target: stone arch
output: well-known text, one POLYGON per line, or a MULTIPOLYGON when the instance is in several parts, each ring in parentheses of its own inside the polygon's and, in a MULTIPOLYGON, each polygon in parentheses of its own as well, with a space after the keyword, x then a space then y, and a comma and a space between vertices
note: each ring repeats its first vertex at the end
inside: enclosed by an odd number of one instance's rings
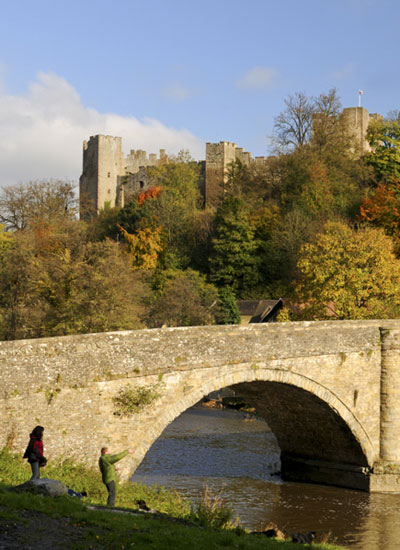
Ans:
MULTIPOLYGON (((209 376, 201 386, 195 386, 190 388, 181 399, 175 400, 171 406, 163 405, 163 419, 153 433, 153 442, 158 438, 166 427, 171 422, 183 412, 201 400, 203 396, 228 386, 244 387, 256 383, 264 383, 285 386, 304 392, 312 399, 319 404, 321 410, 332 416, 344 430, 351 441, 354 449, 359 449, 357 460, 353 463, 361 467, 372 466, 375 454, 375 450, 368 434, 356 416, 343 401, 328 388, 313 380, 303 375, 287 371, 261 367, 256 369, 254 365, 242 364, 236 368, 224 369, 219 370, 220 374, 213 372, 213 376, 209 376)), ((151 446, 152 442, 145 451, 141 460, 151 446)), ((271 425, 272 429, 279 440, 279 436, 271 425)))

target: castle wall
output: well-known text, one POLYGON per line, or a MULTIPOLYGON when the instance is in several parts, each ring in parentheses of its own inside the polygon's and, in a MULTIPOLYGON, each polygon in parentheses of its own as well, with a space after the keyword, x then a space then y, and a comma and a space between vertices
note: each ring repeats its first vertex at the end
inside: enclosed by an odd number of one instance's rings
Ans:
MULTIPOLYGON (((131 150, 127 156, 123 157, 121 137, 99 135, 90 137, 89 142, 84 142, 83 155, 83 171, 80 181, 80 195, 81 217, 88 217, 88 204, 95 216, 107 201, 112 206, 123 206, 139 192, 155 184, 147 171, 148 167, 156 166, 166 158, 166 151, 161 148, 159 157, 155 154, 148 154, 142 150, 131 150)), ((224 192, 224 185, 227 180, 229 165, 237 160, 247 167, 262 168, 268 161, 268 157, 259 156, 253 159, 251 153, 245 151, 232 142, 222 141, 218 143, 206 143, 206 160, 200 162, 202 173, 198 184, 207 205, 213 207, 218 205, 224 192)), ((340 121, 354 139, 354 154, 359 155, 369 152, 371 148, 366 140, 366 134, 370 120, 380 115, 371 114, 363 107, 345 108, 340 116, 340 121)), ((318 113, 314 118, 318 121, 318 113)))
POLYGON ((160 154, 159 159, 156 154, 151 154, 147 155, 147 152, 143 150, 131 150, 129 154, 124 158, 124 168, 126 173, 134 174, 138 172, 140 168, 152 166, 156 166, 167 157, 165 149, 160 149, 160 154))

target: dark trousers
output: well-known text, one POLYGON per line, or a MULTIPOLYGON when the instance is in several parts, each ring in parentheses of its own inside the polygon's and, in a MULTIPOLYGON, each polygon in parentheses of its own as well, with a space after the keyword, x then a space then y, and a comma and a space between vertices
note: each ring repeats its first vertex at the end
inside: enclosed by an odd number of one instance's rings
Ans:
POLYGON ((39 462, 34 462, 30 464, 32 472, 32 477, 30 478, 31 480, 40 479, 40 469, 39 462))
POLYGON ((116 492, 116 486, 115 481, 111 481, 110 483, 105 483, 108 492, 108 496, 107 505, 110 506, 114 507, 115 506, 116 492))

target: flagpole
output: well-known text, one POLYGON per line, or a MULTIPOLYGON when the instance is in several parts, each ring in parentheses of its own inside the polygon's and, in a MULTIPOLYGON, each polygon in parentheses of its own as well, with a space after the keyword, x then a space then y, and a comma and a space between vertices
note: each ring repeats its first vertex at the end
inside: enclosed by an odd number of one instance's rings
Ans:
POLYGON ((358 99, 358 107, 361 107, 361 96, 362 96, 364 92, 360 89, 359 88, 358 99))

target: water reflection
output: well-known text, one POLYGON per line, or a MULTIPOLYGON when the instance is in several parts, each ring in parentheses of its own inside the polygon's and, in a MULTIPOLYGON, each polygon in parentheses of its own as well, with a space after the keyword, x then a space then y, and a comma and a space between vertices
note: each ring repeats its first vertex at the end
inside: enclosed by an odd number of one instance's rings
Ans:
POLYGON ((279 468, 279 449, 275 438, 265 423, 259 420, 250 421, 244 413, 234 411, 205 409, 198 406, 185 412, 169 426, 151 448, 132 480, 152 485, 156 484, 176 488, 184 496, 191 499, 197 498, 205 484, 222 491, 223 496, 232 505, 243 526, 258 530, 271 521, 277 524, 280 528, 289 532, 315 530, 319 536, 330 533, 330 541, 345 545, 355 550, 397 550, 400 546, 400 522, 398 518, 400 503, 400 495, 386 494, 370 494, 338 488, 296 483, 283 483, 275 473, 279 468))

